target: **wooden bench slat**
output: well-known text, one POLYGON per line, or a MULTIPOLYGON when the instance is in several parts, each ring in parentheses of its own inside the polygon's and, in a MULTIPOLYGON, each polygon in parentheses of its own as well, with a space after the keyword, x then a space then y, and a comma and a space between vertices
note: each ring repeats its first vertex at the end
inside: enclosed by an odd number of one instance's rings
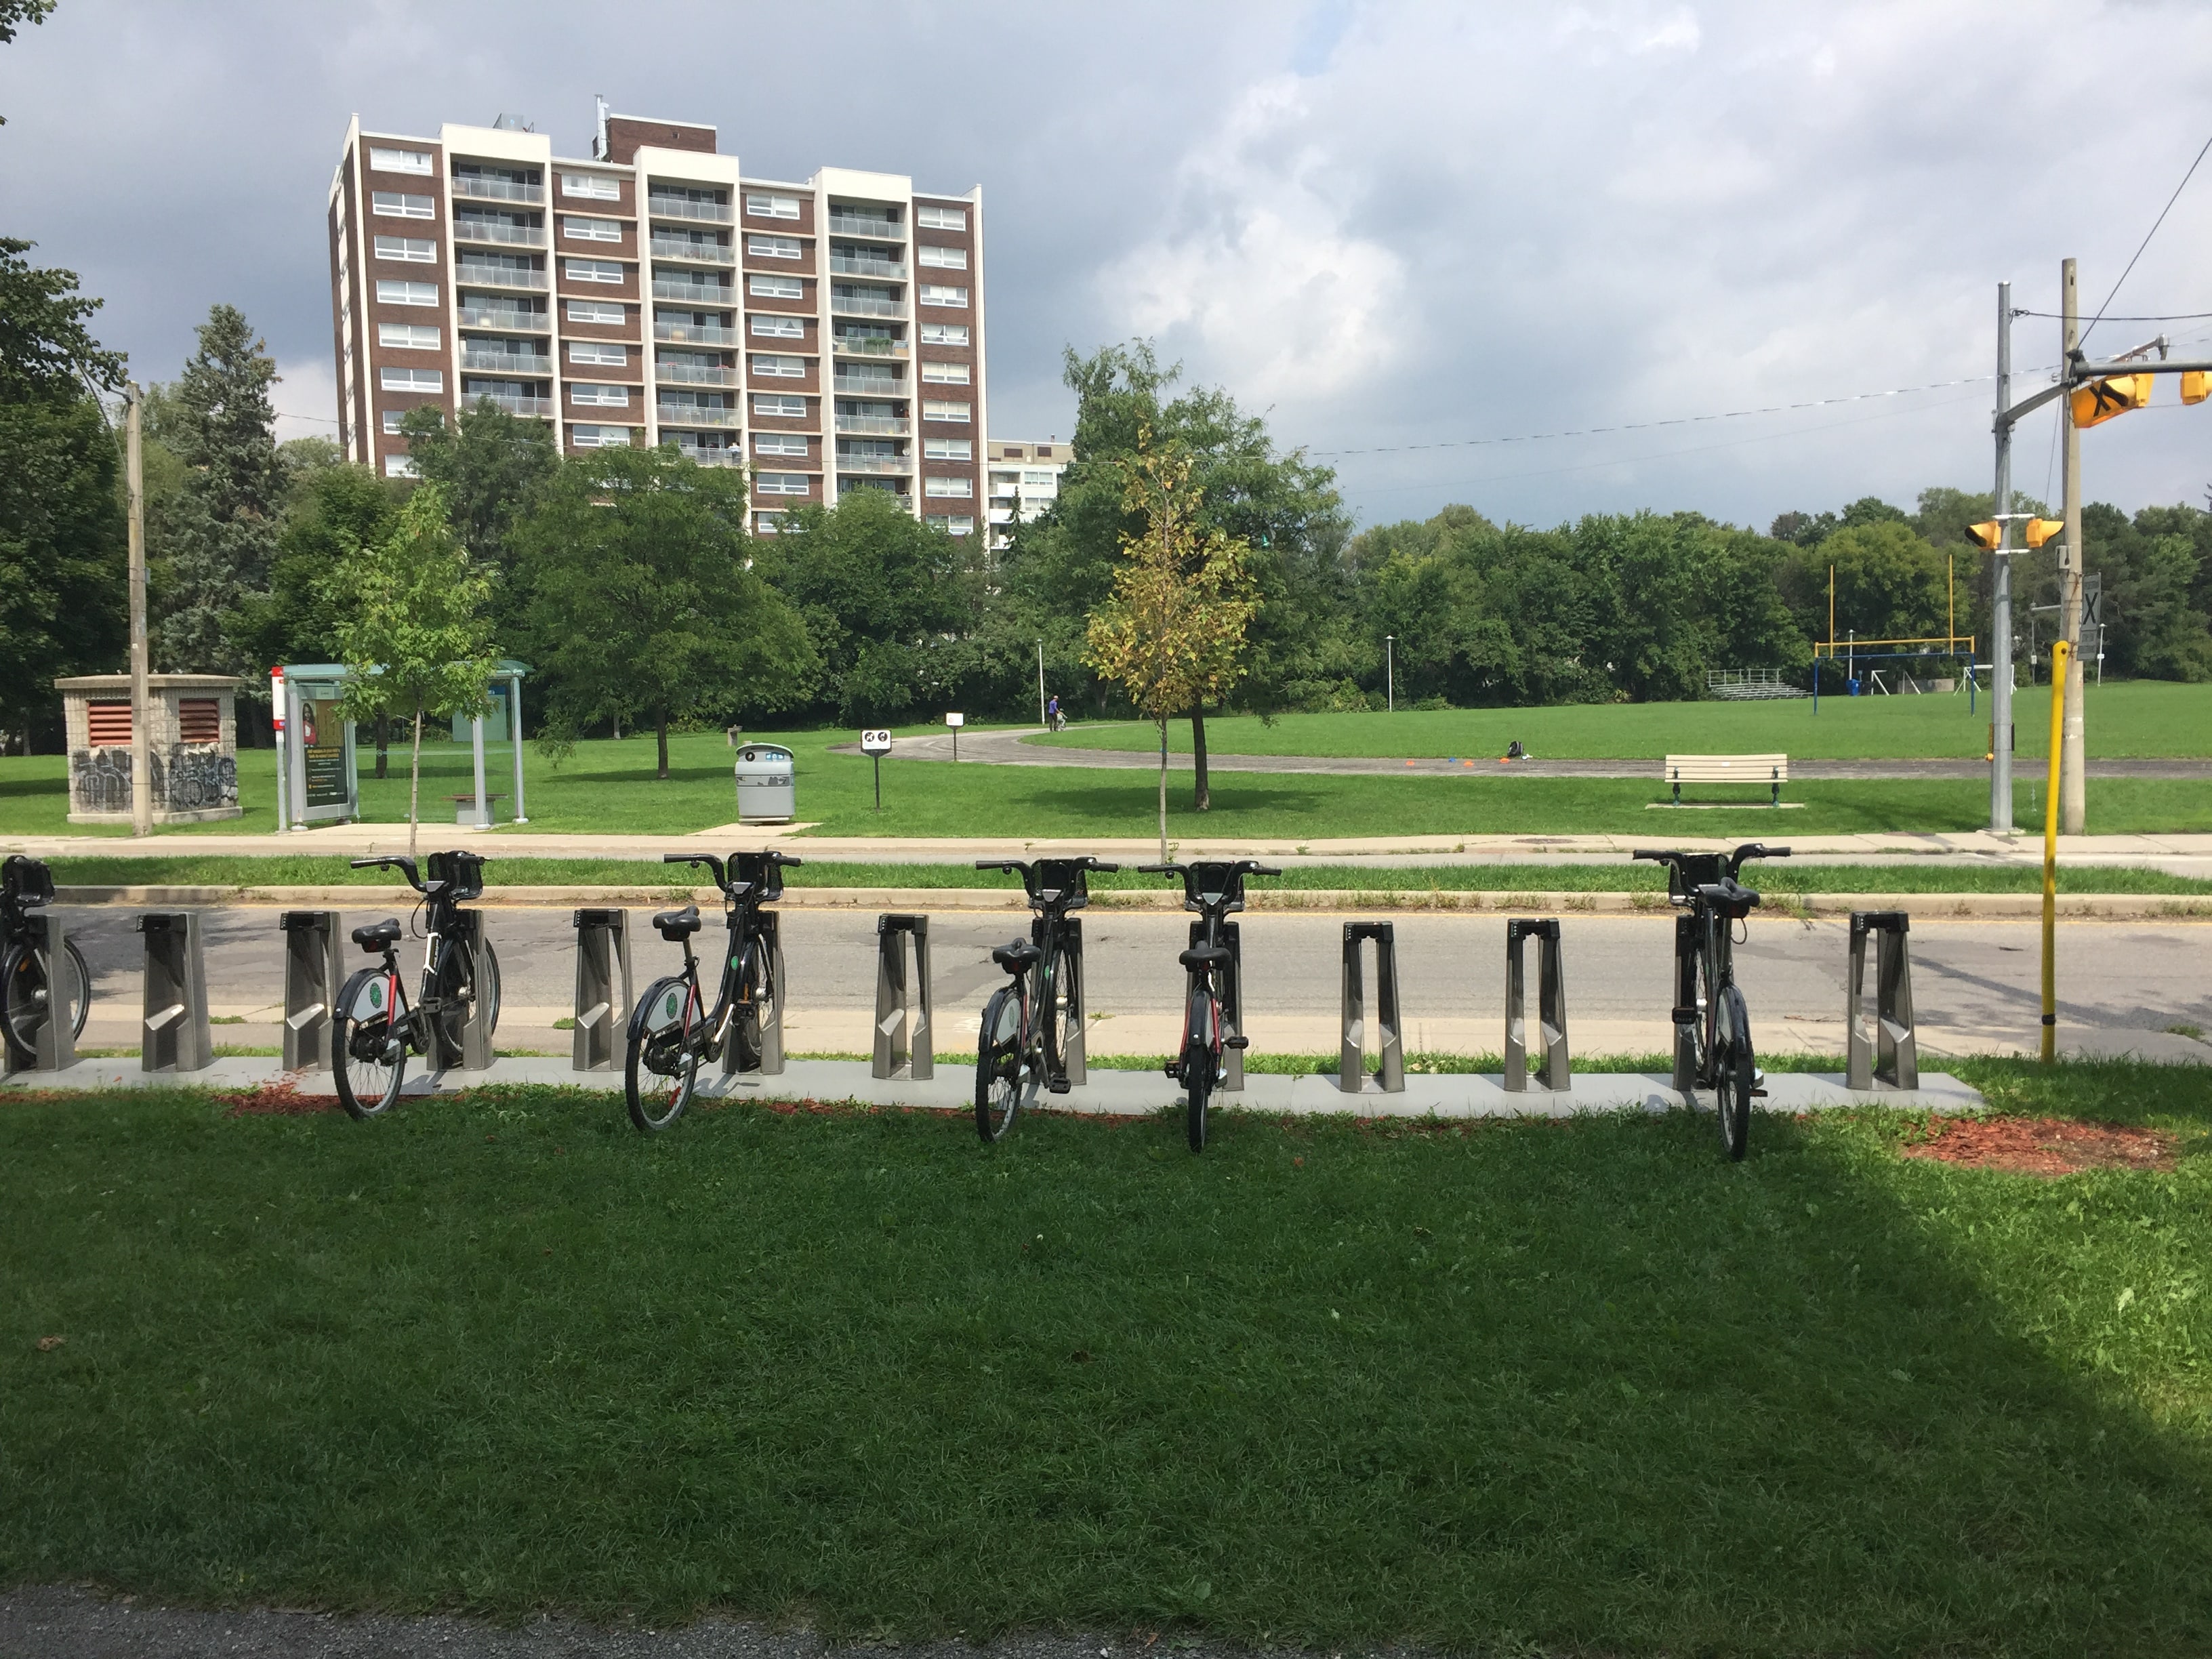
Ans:
POLYGON ((1672 784, 1674 802, 1679 805, 1683 782, 1765 782, 1770 785, 1771 802, 1778 804, 1780 786, 1788 780, 1788 757, 1784 753, 1735 755, 1668 755, 1664 759, 1663 780, 1672 784))

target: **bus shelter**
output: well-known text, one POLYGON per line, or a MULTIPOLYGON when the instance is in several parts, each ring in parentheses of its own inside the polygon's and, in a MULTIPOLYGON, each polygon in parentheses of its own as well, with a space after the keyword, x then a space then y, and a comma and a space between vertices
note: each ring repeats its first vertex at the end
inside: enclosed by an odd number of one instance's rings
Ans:
MULTIPOLYGON (((352 672, 343 664, 281 665, 271 671, 271 689, 278 756, 278 830, 303 830, 320 823, 360 820, 356 723, 342 714, 340 704, 352 672)), ((512 750, 514 823, 526 823, 520 713, 521 683, 529 666, 504 658, 495 665, 489 688, 512 750)), ((458 799, 457 822, 467 828, 492 828, 494 797, 486 791, 485 720, 481 715, 468 720, 472 757, 472 792, 458 799)))

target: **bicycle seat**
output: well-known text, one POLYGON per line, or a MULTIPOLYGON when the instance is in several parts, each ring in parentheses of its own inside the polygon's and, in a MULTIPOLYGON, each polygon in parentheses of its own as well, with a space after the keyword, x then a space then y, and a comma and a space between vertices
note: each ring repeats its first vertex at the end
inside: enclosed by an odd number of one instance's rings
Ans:
POLYGON ((1719 882, 1699 884, 1696 890, 1698 898, 1715 913, 1732 920, 1740 920, 1747 915, 1748 910, 1761 904, 1761 896, 1759 892, 1743 886, 1732 877, 1723 877, 1719 882))
POLYGON ((696 933, 702 925, 700 912, 696 905, 686 905, 681 908, 656 914, 653 918, 653 925, 666 941, 672 943, 679 942, 696 933))
POLYGON ((396 944, 402 935, 401 924, 395 919, 388 918, 378 923, 364 925, 352 930, 351 938, 363 951, 374 953, 380 952, 396 944))
POLYGON ((1036 945, 1028 941, 1018 939, 992 950, 992 961, 1012 975, 1025 971, 1039 959, 1041 952, 1036 945))
POLYGON ((1231 953, 1224 947, 1200 945, 1192 947, 1179 953, 1178 961, 1187 970, 1200 971, 1217 966, 1224 965, 1231 960, 1231 953))

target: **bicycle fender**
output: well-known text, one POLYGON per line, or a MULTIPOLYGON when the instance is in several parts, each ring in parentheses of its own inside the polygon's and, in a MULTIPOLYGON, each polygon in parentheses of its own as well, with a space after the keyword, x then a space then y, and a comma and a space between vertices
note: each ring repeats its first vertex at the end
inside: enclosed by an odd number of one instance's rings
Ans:
POLYGON ((673 988, 680 996, 687 993, 686 982, 682 975, 667 975, 653 981, 633 1006, 627 1024, 627 1036, 634 1041, 641 1037, 647 1029, 647 1015, 658 1004, 664 994, 673 988))
MULTIPOLYGON (((349 1015, 356 1005, 356 999, 362 988, 373 981, 382 981, 386 976, 386 972, 380 965, 358 969, 345 982, 337 997, 334 1013, 349 1015)), ((387 1006, 370 1010, 370 1018, 380 1012, 389 1018, 394 1011, 387 1006)))

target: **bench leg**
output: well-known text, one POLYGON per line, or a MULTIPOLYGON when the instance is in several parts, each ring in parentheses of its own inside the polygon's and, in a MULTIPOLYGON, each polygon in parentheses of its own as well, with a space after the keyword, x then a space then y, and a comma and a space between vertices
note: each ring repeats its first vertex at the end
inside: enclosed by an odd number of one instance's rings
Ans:
POLYGON ((1672 804, 1676 806, 1680 805, 1680 786, 1679 779, 1674 781, 1673 786, 1672 804))

